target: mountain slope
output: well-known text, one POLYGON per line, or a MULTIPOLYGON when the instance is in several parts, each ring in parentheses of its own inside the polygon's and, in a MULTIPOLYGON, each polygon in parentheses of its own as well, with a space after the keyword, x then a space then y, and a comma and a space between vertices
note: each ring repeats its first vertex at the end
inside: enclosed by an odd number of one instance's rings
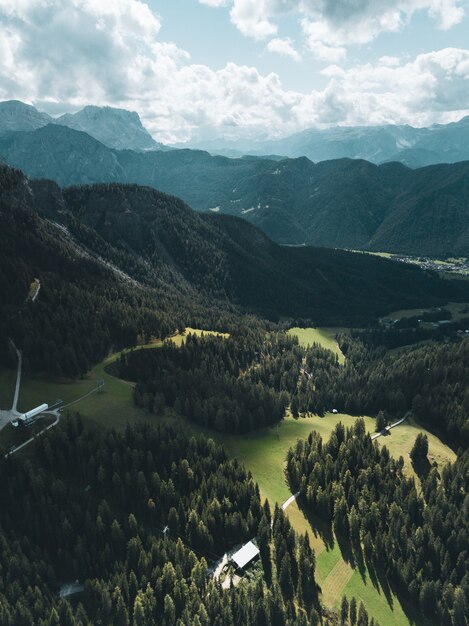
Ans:
POLYGON ((52 122, 53 118, 46 114, 38 111, 35 107, 16 100, 0 102, 0 132, 11 131, 28 131, 35 130, 52 122))
POLYGON ((110 148, 120 149, 149 150, 165 148, 162 144, 155 141, 143 126, 137 113, 118 108, 108 107, 88 106, 74 114, 66 114, 58 118, 55 123, 67 126, 76 130, 85 132, 110 148))
POLYGON ((178 199, 144 187, 116 184, 73 187, 63 191, 50 181, 28 181, 19 171, 0 167, 0 343, 6 352, 7 335, 23 348, 31 368, 73 375, 83 372, 114 345, 133 345, 138 335, 164 335, 181 326, 193 324, 222 330, 234 326, 238 315, 252 311, 277 320, 279 316, 302 318, 326 325, 364 324, 392 309, 438 304, 451 300, 469 300, 469 287, 463 282, 441 280, 417 269, 368 255, 313 248, 289 248, 276 245, 260 231, 239 218, 196 213, 178 199), (27 300, 29 285, 35 277, 41 281, 41 293, 34 303, 27 300), (62 353, 59 346, 70 347, 62 353))
POLYGON ((111 150, 86 134, 56 125, 49 125, 29 133, 5 133, 0 136, 0 153, 8 163, 22 169, 33 178, 48 177, 63 185, 103 182, 122 182, 149 185, 180 197, 197 210, 240 216, 263 229, 267 235, 280 243, 363 249, 435 256, 469 255, 469 162, 438 165, 412 170, 398 163, 389 163, 378 166, 365 161, 345 159, 314 164, 306 158, 289 159, 278 162, 259 158, 229 159, 200 151, 188 150, 136 152, 111 150))
POLYGON ((222 300, 226 299, 242 308, 275 318, 279 315, 309 317, 322 322, 337 323, 345 318, 365 321, 366 317, 386 309, 396 300, 407 303, 429 297, 444 297, 448 294, 445 283, 400 265, 365 255, 323 249, 282 247, 272 242, 259 230, 239 219, 227 216, 196 214, 181 202, 151 189, 130 185, 97 186, 64 189, 64 197, 68 207, 83 223, 95 230, 111 244, 134 254, 140 254, 154 266, 168 265, 198 290, 222 300), (337 303, 347 301, 346 310, 337 303))
POLYGON ((0 102, 0 133, 8 131, 33 131, 50 124, 60 125, 84 132, 101 142, 109 148, 121 149, 146 150, 167 149, 164 145, 155 141, 144 127, 137 113, 118 108, 110 107, 87 106, 75 113, 68 113, 56 118, 39 111, 35 107, 16 100, 0 102))
POLYGON ((314 161, 345 158, 364 159, 377 164, 390 161, 399 161, 411 167, 419 167, 440 163, 451 163, 469 159, 469 117, 464 117, 459 122, 442 125, 435 125, 425 128, 415 128, 408 125, 394 125, 347 127, 338 126, 325 129, 308 129, 299 133, 277 140, 251 142, 216 140, 195 143, 181 147, 191 147, 197 149, 205 149, 212 153, 230 156, 273 154, 294 158, 305 156, 314 161))

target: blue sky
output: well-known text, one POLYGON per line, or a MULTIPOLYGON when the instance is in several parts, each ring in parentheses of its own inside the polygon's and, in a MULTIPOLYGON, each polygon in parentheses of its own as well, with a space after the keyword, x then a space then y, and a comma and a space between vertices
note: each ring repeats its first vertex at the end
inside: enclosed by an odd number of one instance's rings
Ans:
POLYGON ((204 141, 221 136, 233 140, 284 136, 310 127, 402 123, 420 126, 456 120, 469 113, 469 0, 0 0, 0 99, 18 98, 53 114, 76 110, 87 104, 108 105, 137 111, 154 137, 167 143, 204 141))
MULTIPOLYGON (((215 69, 220 69, 230 61, 240 64, 253 65, 263 74, 274 72, 278 74, 287 89, 306 91, 323 87, 328 81, 320 72, 328 64, 313 57, 304 46, 298 14, 284 15, 279 20, 280 35, 291 39, 302 57, 302 61, 299 65, 291 58, 267 51, 265 40, 257 41, 242 34, 230 21, 229 6, 214 8, 200 3, 196 0, 151 0, 148 4, 162 18, 161 37, 174 42, 189 52, 194 63, 206 64, 215 69)), ((368 44, 351 46, 346 66, 374 62, 383 56, 398 56, 404 58, 413 58, 419 54, 450 47, 466 48, 469 40, 469 20, 467 16, 457 24, 448 29, 439 28, 427 11, 421 10, 414 14, 408 25, 397 32, 383 32, 368 44)))

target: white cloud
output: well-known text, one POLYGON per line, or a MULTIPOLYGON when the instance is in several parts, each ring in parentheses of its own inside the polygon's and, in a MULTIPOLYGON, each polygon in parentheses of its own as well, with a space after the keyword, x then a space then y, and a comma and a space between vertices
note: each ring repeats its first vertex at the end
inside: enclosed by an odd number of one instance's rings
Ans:
POLYGON ((369 43, 382 32, 395 32, 401 30, 417 12, 424 11, 434 19, 440 28, 447 29, 459 23, 464 17, 463 0, 278 0, 232 0, 231 20, 244 35, 259 39, 264 39, 278 32, 277 19, 286 14, 296 14, 300 19, 306 40, 313 55, 320 60, 335 61, 345 57, 345 46, 369 43))
POLYGON ((469 50, 450 48, 418 56, 413 60, 405 62, 385 57, 375 64, 365 64, 347 69, 337 66, 339 58, 321 72, 327 81, 326 87, 306 94, 285 89, 276 73, 262 75, 255 68, 229 63, 218 71, 191 62, 189 54, 173 44, 160 40, 160 21, 143 2, 135 0, 0 0, 0 99, 16 98, 31 102, 50 103, 50 111, 57 111, 57 103, 68 109, 90 104, 117 106, 138 111, 145 124, 158 140, 169 142, 225 134, 230 136, 283 135, 314 125, 343 124, 372 124, 390 122, 421 124, 450 121, 469 113, 469 50))
POLYGON ((301 56, 294 47, 291 38, 274 38, 268 42, 267 47, 267 51, 277 53, 291 58, 297 62, 301 61, 301 56))
POLYGON ((336 66, 331 66, 322 72, 331 79, 323 91, 314 91, 303 99, 293 110, 300 127, 307 127, 312 125, 333 124, 363 125, 393 123, 409 123, 420 126, 437 122, 446 122, 456 120, 469 113, 469 50, 449 48, 438 51, 419 55, 413 60, 403 64, 389 63, 389 58, 382 63, 360 65, 347 70, 336 66))
POLYGON ((230 14, 232 22, 240 31, 243 34, 258 40, 264 39, 277 33, 277 27, 269 18, 269 8, 270 0, 235 0, 230 14))
POLYGON ((199 0, 199 3, 205 5, 212 7, 217 7, 215 8, 226 6, 228 2, 228 0, 199 0))

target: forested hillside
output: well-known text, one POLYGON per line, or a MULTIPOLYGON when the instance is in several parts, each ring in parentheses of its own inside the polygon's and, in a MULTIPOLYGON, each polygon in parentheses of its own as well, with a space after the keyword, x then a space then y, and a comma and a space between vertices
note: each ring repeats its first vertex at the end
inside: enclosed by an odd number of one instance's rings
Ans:
POLYGON ((261 228, 270 237, 280 243, 373 250, 435 256, 469 255, 469 162, 435 165, 415 170, 398 163, 390 163, 379 166, 360 160, 342 159, 314 163, 303 157, 278 161, 259 158, 230 159, 194 150, 136 152, 131 150, 112 150, 83 132, 52 124, 29 132, 7 132, 0 135, 0 154, 10 164, 21 169, 32 178, 51 178, 63 186, 103 182, 122 182, 148 185, 180 197, 194 209, 240 216, 261 228))
POLYGON ((357 415, 376 415, 383 410, 390 421, 395 421, 411 410, 420 422, 442 434, 456 449, 460 447, 466 448, 469 444, 469 397, 467 391, 467 382, 469 375, 469 339, 454 338, 450 341, 412 347, 397 353, 387 352, 383 344, 374 345, 367 342, 367 336, 361 337, 359 333, 355 338, 346 336, 340 337, 340 346, 347 358, 347 367, 340 366, 330 353, 318 347, 310 349, 306 357, 306 374, 299 385, 295 402, 301 412, 308 411, 322 414, 333 406, 342 412, 357 415))
POLYGON ((287 464, 288 475, 293 491, 299 490, 304 508, 320 516, 335 533, 360 569, 365 561, 372 576, 387 579, 401 596, 411 599, 430 623, 448 626, 466 626, 469 593, 467 569, 468 539, 467 515, 468 470, 469 456, 466 450, 454 464, 445 466, 440 473, 436 468, 432 468, 427 478, 422 481, 422 492, 418 494, 414 480, 407 479, 402 471, 403 459, 393 460, 386 447, 380 448, 365 432, 363 421, 359 419, 353 428, 345 430, 342 424, 338 425, 327 443, 316 433, 312 433, 306 441, 299 441, 294 449, 289 452, 287 464))
POLYGON ((102 624, 117 626, 160 624, 164 626, 258 624, 285 626, 318 624, 320 610, 314 576, 314 557, 307 538, 296 536, 282 511, 270 511, 268 503, 261 505, 257 486, 237 461, 228 460, 222 449, 203 437, 188 439, 182 432, 148 427, 126 430, 125 434, 84 428, 79 418, 70 418, 64 425, 38 441, 30 460, 0 460, 5 486, 0 495, 0 553, 3 571, 0 580, 0 623, 4 626, 30 625, 47 626, 88 626, 102 624), (258 535, 261 557, 257 576, 252 582, 246 581, 237 589, 223 591, 208 572, 207 563, 219 557, 229 547, 258 535), (61 582, 77 580, 85 585, 76 602, 57 598, 61 582), (169 534, 163 538, 165 525, 169 534))
POLYGON ((157 415, 163 414, 166 406, 174 408, 177 413, 185 415, 188 419, 223 432, 239 434, 278 423, 284 416, 290 401, 290 395, 296 388, 304 351, 298 348, 298 341, 282 333, 272 333, 268 335, 260 328, 251 327, 222 341, 215 337, 198 338, 190 334, 182 347, 167 344, 160 350, 138 350, 121 355, 115 371, 121 378, 137 382, 134 392, 135 404, 157 415))
POLYGON ((113 347, 128 346, 151 336, 165 336, 186 325, 223 330, 238 325, 234 314, 255 312, 277 321, 280 315, 326 323, 365 323, 397 306, 406 307, 441 303, 446 300, 469 299, 469 287, 461 282, 443 281, 417 269, 365 255, 309 248, 290 249, 273 244, 263 233, 237 218, 193 213, 183 202, 147 187, 107 185, 72 188, 64 191, 49 181, 30 182, 19 172, 3 166, 0 170, 1 340, 4 361, 9 337, 24 351, 26 367, 68 376, 82 374, 113 347), (40 295, 33 303, 28 296, 30 285, 36 277, 41 283, 40 295))

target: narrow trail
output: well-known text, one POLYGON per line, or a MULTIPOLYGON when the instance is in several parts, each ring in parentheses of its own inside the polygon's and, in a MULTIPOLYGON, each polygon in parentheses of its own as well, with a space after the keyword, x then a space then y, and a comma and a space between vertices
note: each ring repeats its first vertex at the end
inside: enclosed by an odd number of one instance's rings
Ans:
POLYGON ((399 425, 405 421, 412 415, 412 411, 408 411, 402 418, 394 423, 387 426, 381 431, 372 435, 371 434, 371 439, 374 440, 381 436, 385 435, 392 429, 399 425))
POLYGON ((61 407, 61 411, 62 410, 71 406, 79 402, 93 394, 103 388, 104 384, 98 384, 95 388, 90 391, 82 396, 62 406, 61 407))
POLYGON ((16 348, 15 344, 11 341, 11 343, 15 350, 17 355, 18 361, 17 377, 16 382, 15 391, 12 405, 11 410, 14 413, 18 413, 17 408, 19 393, 21 383, 22 367, 22 355, 20 351, 16 348))
POLYGON ((282 505, 282 510, 285 511, 290 504, 291 504, 298 498, 299 494, 299 491, 288 498, 282 505))

